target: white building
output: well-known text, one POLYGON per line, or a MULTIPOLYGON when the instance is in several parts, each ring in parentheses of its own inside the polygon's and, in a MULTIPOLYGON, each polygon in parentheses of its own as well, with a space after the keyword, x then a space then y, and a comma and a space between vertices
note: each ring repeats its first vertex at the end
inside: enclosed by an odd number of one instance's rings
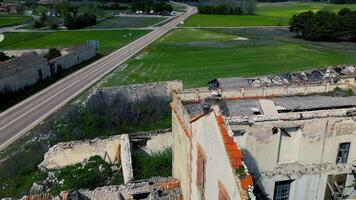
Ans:
POLYGON ((30 86, 40 81, 45 80, 50 77, 50 73, 49 66, 46 59, 34 52, 26 53, 16 58, 14 58, 4 62, 0 62, 0 92, 12 92, 17 91, 26 87, 26 86, 30 86))
POLYGON ((209 83, 210 91, 203 88, 178 91, 174 96, 174 100, 172 104, 173 122, 172 129, 174 141, 173 146, 173 176, 181 181, 184 199, 229 199, 246 199, 254 196, 250 194, 252 181, 245 182, 238 174, 239 165, 233 165, 236 160, 243 164, 246 174, 252 174, 254 193, 258 199, 294 200, 345 199, 356 199, 356 189, 356 96, 343 97, 339 96, 331 96, 329 92, 336 88, 351 89, 356 93, 355 70, 347 74, 340 72, 349 67, 343 67, 333 71, 334 75, 326 77, 325 73, 331 70, 321 70, 310 72, 301 72, 307 77, 304 81, 295 80, 299 75, 291 75, 289 80, 276 76, 247 79, 242 78, 218 79, 209 83), (221 191, 227 195, 220 198, 221 191), (207 176, 201 178, 201 172, 207 176))

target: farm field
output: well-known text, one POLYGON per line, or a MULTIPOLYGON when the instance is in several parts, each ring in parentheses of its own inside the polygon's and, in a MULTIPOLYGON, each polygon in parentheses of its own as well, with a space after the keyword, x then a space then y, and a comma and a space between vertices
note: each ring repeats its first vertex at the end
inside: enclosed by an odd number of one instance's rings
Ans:
POLYGON ((323 43, 309 42, 297 39, 286 29, 282 28, 242 28, 238 29, 177 29, 153 44, 140 54, 128 62, 128 66, 124 70, 115 72, 105 79, 103 83, 104 86, 111 86, 168 80, 182 80, 184 83, 184 87, 205 87, 208 81, 220 77, 225 77, 242 76, 247 77, 277 73, 285 71, 292 71, 309 69, 339 64, 347 64, 356 62, 356 47, 351 43, 323 43))
POLYGON ((11 26, 19 25, 25 23, 28 19, 29 21, 30 17, 22 16, 14 16, 4 15, 0 15, 0 27, 4 27, 11 26))
POLYGON ((255 15, 213 15, 197 14, 193 16, 186 20, 184 26, 187 27, 229 27, 252 26, 284 26, 288 25, 290 18, 295 14, 306 11, 312 11, 325 10, 332 11, 336 12, 341 9, 347 7, 353 10, 356 10, 356 4, 349 4, 345 5, 337 4, 315 3, 285 2, 287 3, 264 3, 258 4, 255 15))
POLYGON ((5 33, 5 38, 0 44, 0 50, 26 49, 45 48, 59 48, 70 47, 79 44, 84 43, 88 40, 99 40, 100 44, 99 53, 106 54, 112 51, 149 32, 145 30, 102 30, 98 31, 94 30, 92 31, 68 31, 46 32, 27 32, 5 33), (128 33, 132 33, 132 38, 128 37, 128 33))
POLYGON ((107 19, 95 25, 88 28, 89 29, 105 29, 124 28, 139 28, 148 27, 156 24, 163 21, 164 20, 168 18, 162 17, 115 17, 113 18, 107 19))

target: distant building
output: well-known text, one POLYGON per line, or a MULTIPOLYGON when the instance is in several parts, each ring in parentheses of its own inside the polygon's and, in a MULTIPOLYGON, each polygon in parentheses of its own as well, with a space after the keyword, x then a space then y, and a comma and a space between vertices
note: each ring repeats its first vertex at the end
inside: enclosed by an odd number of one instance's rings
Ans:
POLYGON ((78 45, 74 47, 66 49, 62 51, 63 55, 49 61, 51 75, 53 76, 61 72, 62 71, 69 69, 79 64, 89 60, 95 57, 96 55, 96 47, 90 45, 84 44, 80 45, 78 45))
POLYGON ((172 104, 173 117, 172 121, 173 143, 173 176, 180 180, 184 199, 252 199, 254 194, 258 199, 292 200, 339 199, 356 199, 356 96, 329 96, 325 94, 337 88, 351 89, 356 93, 355 66, 342 66, 333 68, 303 72, 252 78, 239 78, 217 79, 209 82, 209 88, 190 89, 176 92, 172 104), (255 194, 250 193, 253 188, 255 194), (252 181, 249 175, 253 177, 252 181))
POLYGON ((16 2, 3 2, 1 3, 0 4, 0 12, 12 13, 15 14, 17 13, 17 9, 16 9, 18 5, 18 3, 16 2))
POLYGON ((27 53, 15 58, 9 60, 4 62, 0 62, 0 92, 13 92, 22 89, 27 86, 31 86, 39 81, 45 80, 50 77, 50 73, 49 66, 46 59, 34 52, 30 52, 32 53, 27 53))

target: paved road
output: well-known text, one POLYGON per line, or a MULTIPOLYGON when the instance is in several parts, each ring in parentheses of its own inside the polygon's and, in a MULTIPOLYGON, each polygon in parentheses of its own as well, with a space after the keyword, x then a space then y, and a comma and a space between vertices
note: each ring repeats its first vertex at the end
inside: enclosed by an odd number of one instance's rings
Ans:
POLYGON ((32 128, 63 106, 69 101, 75 97, 116 68, 122 64, 132 56, 163 35, 173 28, 179 23, 197 11, 194 7, 189 7, 186 13, 184 13, 175 19, 127 45, 107 56, 97 61, 57 82, 38 93, 1 113, 0 114, 0 150, 1 150, 13 142, 32 128))

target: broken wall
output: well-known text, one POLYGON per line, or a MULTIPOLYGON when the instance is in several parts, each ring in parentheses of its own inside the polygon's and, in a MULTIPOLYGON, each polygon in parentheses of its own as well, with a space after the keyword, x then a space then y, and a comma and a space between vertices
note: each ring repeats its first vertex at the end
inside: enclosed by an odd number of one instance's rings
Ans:
POLYGON ((87 99, 87 103, 90 103, 92 101, 103 101, 107 104, 109 104, 116 98, 120 96, 124 96, 130 101, 138 101, 143 99, 148 96, 152 96, 161 97, 169 102, 171 99, 171 93, 174 89, 176 91, 180 91, 183 89, 183 85, 181 81, 167 81, 165 82, 159 82, 143 84, 135 84, 131 85, 114 87, 106 88, 100 88, 95 90, 89 95, 87 99))
POLYGON ((120 135, 116 136, 112 136, 108 138, 104 139, 97 138, 92 140, 87 140, 67 142, 60 143, 50 148, 48 152, 46 152, 44 156, 44 160, 40 163, 39 168, 44 167, 48 169, 58 169, 62 167, 79 163, 86 159, 90 158, 91 156, 98 155, 106 161, 110 163, 114 163, 118 162, 119 157, 120 153, 120 135))

